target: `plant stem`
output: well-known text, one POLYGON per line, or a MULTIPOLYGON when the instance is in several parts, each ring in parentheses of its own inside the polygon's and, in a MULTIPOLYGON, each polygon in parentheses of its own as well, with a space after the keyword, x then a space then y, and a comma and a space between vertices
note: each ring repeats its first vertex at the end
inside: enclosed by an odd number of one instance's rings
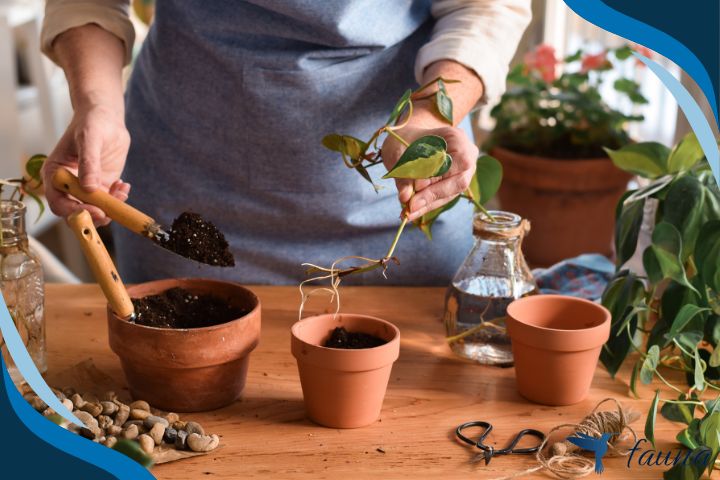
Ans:
POLYGON ((493 323, 494 322, 501 319, 494 319, 496 320, 485 321, 475 326, 456 335, 450 337, 446 337, 447 344, 452 344, 464 338, 474 334, 486 328, 493 328, 502 331, 506 331, 506 329, 500 326, 493 323))
POLYGON ((391 258, 398 243, 400 237, 408 221, 408 217, 405 216, 397 231, 394 239, 385 257, 386 258, 391 258))
POLYGON ((464 194, 474 205, 477 208, 484 214, 485 214, 492 223, 495 223, 496 221, 495 217, 486 209, 484 207, 474 196, 470 188, 465 190, 464 194))
POLYGON ((409 143, 392 130, 390 129, 385 129, 385 130, 389 135, 393 137, 405 146, 406 148, 409 147, 409 143))
POLYGON ((658 377, 665 385, 674 390, 680 394, 684 394, 686 392, 684 392, 678 388, 667 381, 660 373, 657 369, 655 369, 655 373, 658 377))

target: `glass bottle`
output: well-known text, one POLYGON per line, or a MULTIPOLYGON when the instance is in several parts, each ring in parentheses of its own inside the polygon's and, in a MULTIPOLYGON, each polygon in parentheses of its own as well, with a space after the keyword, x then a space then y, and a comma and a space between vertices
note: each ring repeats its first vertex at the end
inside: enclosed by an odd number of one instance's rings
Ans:
MULTIPOLYGON (((1 200, 0 205, 0 289, 11 315, 29 353, 39 371, 43 373, 47 370, 46 357, 44 308, 44 281, 42 267, 36 256, 30 252, 25 225, 26 206, 19 201, 1 200)), ((1 352, 13 382, 18 386, 23 380, 8 352, 4 340, 0 335, 1 352)))
POLYGON ((444 321, 451 349, 458 355, 483 364, 502 366, 510 366, 513 362, 510 340, 506 332, 504 319, 508 305, 515 299, 537 293, 537 286, 521 251, 521 243, 529 228, 529 222, 514 213, 502 211, 489 211, 495 221, 491 222, 484 213, 476 214, 473 223, 473 234, 476 238, 474 246, 456 273, 446 294, 444 321))

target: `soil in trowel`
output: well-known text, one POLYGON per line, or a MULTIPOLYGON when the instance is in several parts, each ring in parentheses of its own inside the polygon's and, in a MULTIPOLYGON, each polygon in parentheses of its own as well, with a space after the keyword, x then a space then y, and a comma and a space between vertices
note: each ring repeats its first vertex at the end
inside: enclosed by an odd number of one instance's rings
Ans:
POLYGON ((234 257, 228 249, 229 245, 224 236, 214 224, 203 219, 199 214, 184 212, 174 220, 167 240, 158 240, 162 246, 178 254, 190 259, 210 265, 227 267, 235 265, 234 257))
POLYGON ((328 348, 351 349, 356 349, 371 348, 383 345, 387 343, 387 341, 378 337, 368 334, 360 332, 349 332, 343 327, 336 327, 333 331, 329 339, 325 342, 324 346, 328 348))
POLYGON ((196 328, 212 326, 228 322, 246 315, 249 311, 229 305, 226 300, 210 295, 196 295, 184 289, 176 287, 159 294, 132 300, 136 315, 135 323, 147 326, 163 328, 196 328))

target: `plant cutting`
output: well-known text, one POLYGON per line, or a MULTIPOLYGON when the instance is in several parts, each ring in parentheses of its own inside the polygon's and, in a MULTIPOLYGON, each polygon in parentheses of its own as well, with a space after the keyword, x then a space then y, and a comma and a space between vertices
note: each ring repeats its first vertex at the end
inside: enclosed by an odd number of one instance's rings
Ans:
MULTIPOLYGON (((691 133, 671 149, 654 142, 639 143, 608 151, 614 163, 620 168, 649 180, 648 186, 625 193, 616 210, 617 227, 615 237, 617 256, 617 272, 603 293, 602 302, 613 313, 611 335, 602 352, 601 361, 614 376, 632 350, 637 353, 630 381, 630 392, 637 397, 636 383, 651 384, 656 377, 675 395, 670 399, 658 389, 651 404, 645 431, 646 438, 654 444, 654 429, 658 412, 668 420, 685 424, 676 439, 694 453, 708 449, 715 460, 720 450, 720 404, 718 400, 720 391, 720 191, 696 137, 691 133), (650 244, 641 252, 645 275, 640 276, 622 267, 636 252, 644 216, 649 214, 653 229, 650 244), (676 381, 684 377, 684 384, 676 381)), ((703 471, 690 462, 665 471, 665 479, 700 478, 703 471)), ((714 467, 714 462, 710 462, 709 473, 714 467)))
MULTIPOLYGON (((629 115, 609 106, 599 93, 608 73, 616 66, 631 59, 632 48, 628 46, 604 50, 596 54, 588 54, 581 50, 561 60, 556 59, 553 47, 541 45, 526 55, 523 62, 512 69, 507 78, 510 87, 490 113, 497 123, 484 146, 501 161, 504 169, 504 180, 498 195, 503 208, 529 219, 533 225, 533 233, 524 246, 525 255, 532 264, 545 266, 582 253, 597 252, 610 256, 613 225, 612 209, 625 190, 631 175, 614 167, 602 147, 617 149, 630 142, 626 125, 643 119, 642 115, 629 115)), ((613 82, 613 88, 635 105, 647 103, 635 81, 621 77, 613 82)))

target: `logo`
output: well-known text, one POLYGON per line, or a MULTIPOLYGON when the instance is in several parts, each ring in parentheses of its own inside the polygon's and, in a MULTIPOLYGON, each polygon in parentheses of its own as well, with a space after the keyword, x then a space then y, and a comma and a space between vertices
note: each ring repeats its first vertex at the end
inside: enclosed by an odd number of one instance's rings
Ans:
POLYGON ((598 438, 593 437, 583 433, 577 433, 576 435, 567 437, 566 440, 584 450, 594 452, 595 458, 595 471, 598 475, 604 471, 604 467, 602 463, 602 459, 608 450, 608 442, 613 433, 604 433, 598 438))

